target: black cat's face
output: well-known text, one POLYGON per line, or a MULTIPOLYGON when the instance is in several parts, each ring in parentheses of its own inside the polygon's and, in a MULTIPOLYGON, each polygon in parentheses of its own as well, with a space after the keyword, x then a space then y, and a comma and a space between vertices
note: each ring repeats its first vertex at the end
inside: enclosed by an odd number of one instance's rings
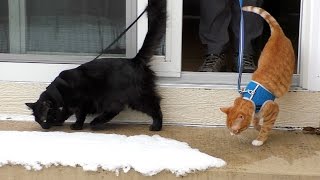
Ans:
POLYGON ((34 118, 35 116, 35 121, 38 122, 43 129, 48 129, 52 126, 55 121, 56 117, 56 112, 55 108, 52 107, 52 102, 49 100, 45 98, 40 98, 37 102, 33 103, 26 103, 26 104, 33 112, 34 118))

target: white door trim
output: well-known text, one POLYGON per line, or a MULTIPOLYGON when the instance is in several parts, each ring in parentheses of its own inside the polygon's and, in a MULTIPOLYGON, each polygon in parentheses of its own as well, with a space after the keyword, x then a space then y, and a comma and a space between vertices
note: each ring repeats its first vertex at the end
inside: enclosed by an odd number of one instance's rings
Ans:
POLYGON ((300 35, 300 60, 301 58, 300 65, 300 70, 301 76, 300 83, 301 87, 313 91, 320 91, 320 34, 319 36, 320 28, 319 12, 320 6, 320 1, 314 0, 302 0, 301 16, 300 35))

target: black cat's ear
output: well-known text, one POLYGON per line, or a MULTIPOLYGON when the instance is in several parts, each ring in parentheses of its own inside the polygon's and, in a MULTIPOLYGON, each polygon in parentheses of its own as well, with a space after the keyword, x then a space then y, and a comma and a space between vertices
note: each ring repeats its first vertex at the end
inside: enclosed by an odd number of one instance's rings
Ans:
POLYGON ((25 104, 29 109, 33 109, 35 105, 35 103, 25 103, 25 104))

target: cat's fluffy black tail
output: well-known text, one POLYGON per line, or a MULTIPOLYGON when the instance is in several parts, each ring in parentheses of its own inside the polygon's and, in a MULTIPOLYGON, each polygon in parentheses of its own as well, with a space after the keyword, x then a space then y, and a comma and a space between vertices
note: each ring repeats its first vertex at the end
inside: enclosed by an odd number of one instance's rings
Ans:
POLYGON ((148 31, 145 38, 144 42, 135 59, 138 63, 145 63, 145 64, 149 63, 157 48, 159 47, 161 39, 163 38, 166 31, 167 9, 166 11, 167 5, 167 0, 149 0, 147 8, 148 19, 149 21, 148 31))

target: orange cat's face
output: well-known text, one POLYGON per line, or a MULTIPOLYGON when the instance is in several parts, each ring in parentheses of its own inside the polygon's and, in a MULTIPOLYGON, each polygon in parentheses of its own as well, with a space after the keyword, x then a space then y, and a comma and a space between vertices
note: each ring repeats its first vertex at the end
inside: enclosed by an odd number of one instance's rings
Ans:
POLYGON ((227 114, 227 119, 226 124, 232 135, 236 135, 240 133, 249 127, 252 120, 254 116, 254 107, 253 103, 247 100, 245 100, 241 97, 239 97, 235 99, 234 104, 233 106, 224 108, 220 108, 221 111, 227 114))

